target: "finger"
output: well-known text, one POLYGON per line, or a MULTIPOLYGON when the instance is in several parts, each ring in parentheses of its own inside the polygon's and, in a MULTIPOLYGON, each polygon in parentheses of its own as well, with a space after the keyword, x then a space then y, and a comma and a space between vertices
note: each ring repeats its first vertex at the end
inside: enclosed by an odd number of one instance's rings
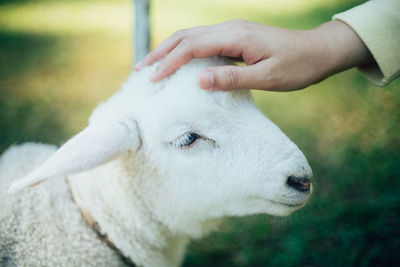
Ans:
POLYGON ((137 70, 140 70, 145 67, 151 65, 156 62, 162 58, 177 46, 181 40, 182 39, 175 37, 177 36, 171 36, 171 37, 162 42, 156 49, 145 56, 141 61, 134 65, 137 70))
POLYGON ((176 48, 175 48, 162 60, 151 78, 151 81, 157 82, 165 78, 173 73, 182 65, 188 62, 193 58, 202 58, 220 55, 234 57, 240 57, 242 51, 240 45, 236 45, 236 37, 219 31, 215 31, 213 32, 204 34, 200 34, 192 37, 183 39, 176 48))
POLYGON ((214 26, 200 26, 177 31, 168 38, 161 43, 158 47, 147 55, 139 62, 134 67, 139 70, 146 66, 150 66, 164 57, 178 45, 183 39, 194 35, 203 33, 209 30, 214 26))
POLYGON ((205 70, 200 73, 199 78, 199 86, 204 89, 209 90, 224 90, 247 89, 262 89, 266 90, 270 89, 272 85, 270 77, 268 77, 268 60, 264 60, 254 65, 246 66, 226 66, 212 67, 205 70))

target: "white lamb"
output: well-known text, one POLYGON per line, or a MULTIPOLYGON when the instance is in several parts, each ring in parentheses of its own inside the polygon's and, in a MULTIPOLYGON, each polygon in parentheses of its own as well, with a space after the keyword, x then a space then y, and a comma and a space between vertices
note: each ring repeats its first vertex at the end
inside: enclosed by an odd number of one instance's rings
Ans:
POLYGON ((182 260, 186 245, 191 238, 198 238, 217 228, 222 217, 239 216, 261 213, 276 215, 287 215, 303 206, 311 192, 311 170, 302 152, 270 121, 255 106, 248 91, 220 92, 206 92, 196 85, 199 71, 209 66, 225 64, 224 59, 214 58, 191 61, 169 78, 156 84, 148 80, 155 66, 132 74, 121 90, 95 109, 89 121, 89 126, 57 150, 54 146, 30 143, 12 147, 5 152, 0 161, 0 266, 121 266, 133 263, 142 266, 179 266, 182 260), (50 177, 57 177, 32 188, 22 189, 50 177), (12 195, 5 192, 12 181, 10 192, 23 191, 12 195), (28 174, 24 179, 13 181, 28 174))

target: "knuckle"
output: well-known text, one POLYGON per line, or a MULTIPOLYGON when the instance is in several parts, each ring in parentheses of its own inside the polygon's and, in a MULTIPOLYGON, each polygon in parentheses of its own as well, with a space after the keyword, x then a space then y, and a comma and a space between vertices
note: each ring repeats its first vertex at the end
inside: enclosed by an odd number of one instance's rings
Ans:
POLYGON ((274 63, 270 63, 264 70, 264 78, 263 83, 265 88, 268 89, 273 89, 278 87, 280 78, 278 74, 280 72, 277 68, 274 63))
POLYGON ((225 71, 226 81, 227 81, 226 85, 228 88, 232 88, 233 89, 238 87, 240 81, 238 73, 235 69, 231 67, 227 67, 225 71))
POLYGON ((177 39, 181 39, 182 38, 186 35, 187 31, 187 29, 179 29, 181 30, 176 30, 178 31, 174 32, 172 36, 177 39))
POLYGON ((189 47, 191 42, 191 38, 185 38, 181 41, 181 45, 185 48, 189 47))
POLYGON ((243 42, 246 42, 248 40, 253 40, 251 39, 255 37, 253 35, 246 26, 241 26, 241 28, 237 30, 237 39, 243 42))
POLYGON ((193 43, 192 38, 186 38, 182 40, 180 44, 180 47, 184 53, 189 53, 191 52, 192 44, 193 43))

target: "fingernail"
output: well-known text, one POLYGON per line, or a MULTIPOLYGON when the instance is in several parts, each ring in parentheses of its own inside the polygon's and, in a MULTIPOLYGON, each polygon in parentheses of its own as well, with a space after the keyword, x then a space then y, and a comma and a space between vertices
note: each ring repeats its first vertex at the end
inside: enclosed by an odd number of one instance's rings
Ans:
POLYGON ((154 83, 158 82, 159 80, 158 74, 156 72, 154 73, 150 76, 150 81, 154 83))
POLYGON ((204 89, 213 89, 214 87, 214 73, 210 71, 205 71, 201 73, 199 79, 200 87, 204 89))
POLYGON ((134 65, 134 68, 137 70, 141 70, 144 66, 143 61, 140 61, 134 65))

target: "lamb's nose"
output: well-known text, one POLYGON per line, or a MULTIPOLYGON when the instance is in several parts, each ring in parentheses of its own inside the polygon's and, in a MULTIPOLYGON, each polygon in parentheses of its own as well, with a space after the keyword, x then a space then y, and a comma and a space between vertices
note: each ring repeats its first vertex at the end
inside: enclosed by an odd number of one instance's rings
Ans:
POLYGON ((287 185, 292 188, 298 191, 303 192, 309 192, 310 190, 311 183, 309 179, 308 178, 292 176, 289 176, 287 180, 287 185))

